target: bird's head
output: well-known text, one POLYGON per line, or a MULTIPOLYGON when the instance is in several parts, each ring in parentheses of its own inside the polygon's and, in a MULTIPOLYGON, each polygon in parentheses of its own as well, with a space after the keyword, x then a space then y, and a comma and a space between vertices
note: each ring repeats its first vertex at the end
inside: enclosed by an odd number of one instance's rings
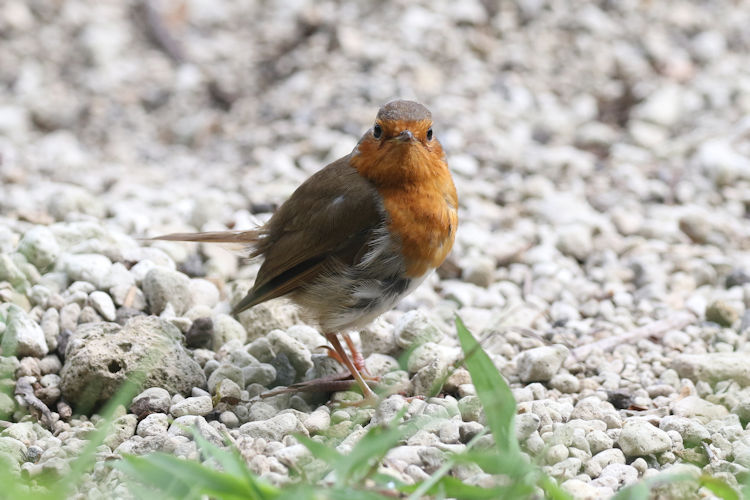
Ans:
POLYGON ((395 100, 386 104, 379 110, 373 127, 365 133, 352 153, 351 163, 363 175, 378 185, 400 184, 420 181, 435 175, 437 170, 447 170, 443 150, 433 131, 431 113, 424 105, 413 101, 395 100))

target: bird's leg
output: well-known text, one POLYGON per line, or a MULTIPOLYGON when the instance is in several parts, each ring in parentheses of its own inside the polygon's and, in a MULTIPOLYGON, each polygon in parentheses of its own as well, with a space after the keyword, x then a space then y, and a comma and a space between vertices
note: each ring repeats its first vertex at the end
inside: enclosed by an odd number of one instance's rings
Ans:
POLYGON ((369 374, 367 370, 364 358, 355 346, 351 338, 348 333, 344 333, 342 336, 349 349, 352 358, 352 362, 355 367, 365 377, 370 378, 369 374))
POLYGON ((376 395, 368 385, 358 370, 352 362, 344 349, 335 333, 326 333, 325 336, 332 345, 334 349, 361 389, 364 397, 364 402, 370 402, 375 403, 379 400, 376 395))
MULTIPOLYGON (((342 334, 345 342, 350 350, 352 363, 355 367, 366 380, 377 381, 380 378, 370 375, 366 367, 364 358, 356 347, 348 334, 342 334)), ((331 346, 321 346, 328 351, 328 356, 346 367, 346 364, 336 351, 331 346)))

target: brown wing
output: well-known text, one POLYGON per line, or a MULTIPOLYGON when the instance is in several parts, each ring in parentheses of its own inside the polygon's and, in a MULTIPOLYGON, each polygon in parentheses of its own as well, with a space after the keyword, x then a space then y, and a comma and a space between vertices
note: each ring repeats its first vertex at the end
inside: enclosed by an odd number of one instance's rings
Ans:
POLYGON ((262 302, 289 293, 310 280, 336 260, 349 264, 353 262, 374 236, 374 231, 385 223, 385 214, 376 188, 351 167, 347 156, 329 165, 312 176, 295 191, 266 224, 262 229, 262 236, 255 244, 255 254, 265 256, 253 288, 235 308, 236 313, 262 302))

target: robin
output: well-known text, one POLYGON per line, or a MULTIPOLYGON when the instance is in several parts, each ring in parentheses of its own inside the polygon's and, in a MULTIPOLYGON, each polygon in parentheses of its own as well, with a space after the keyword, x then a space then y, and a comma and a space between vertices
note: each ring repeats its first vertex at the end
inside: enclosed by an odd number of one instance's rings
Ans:
POLYGON ((431 114, 425 106, 414 101, 394 100, 380 108, 373 126, 364 134, 350 154, 331 163, 305 181, 262 227, 254 230, 171 234, 154 239, 206 242, 228 242, 248 244, 250 256, 264 258, 253 287, 233 309, 235 314, 273 298, 287 296, 299 305, 312 321, 317 323, 334 349, 329 354, 348 369, 369 403, 378 400, 363 376, 364 360, 345 331, 361 327, 396 305, 399 300, 414 290, 447 256, 453 245, 457 228, 457 194, 442 148, 433 131, 431 114), (350 359, 339 340, 338 333, 342 335, 352 354, 350 359))

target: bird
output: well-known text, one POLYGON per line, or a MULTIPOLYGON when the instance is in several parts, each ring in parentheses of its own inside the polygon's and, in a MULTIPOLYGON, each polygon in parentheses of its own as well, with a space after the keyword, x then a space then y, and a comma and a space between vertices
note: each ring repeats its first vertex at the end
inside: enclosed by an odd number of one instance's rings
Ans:
POLYGON ((364 402, 377 402, 377 397, 365 379, 366 371, 363 357, 356 349, 347 332, 364 326, 394 306, 443 263, 453 246, 458 226, 458 196, 447 162, 445 153, 433 130, 432 114, 423 104, 408 100, 394 100, 382 105, 373 123, 349 154, 327 165, 304 181, 262 226, 250 230, 167 234, 152 239, 183 241, 240 243, 246 246, 250 257, 263 258, 254 285, 232 310, 235 315, 265 301, 285 296, 301 307, 302 316, 316 323, 332 347, 328 354, 345 366, 362 392, 364 402), (339 339, 340 334, 353 355, 348 356, 339 339))

